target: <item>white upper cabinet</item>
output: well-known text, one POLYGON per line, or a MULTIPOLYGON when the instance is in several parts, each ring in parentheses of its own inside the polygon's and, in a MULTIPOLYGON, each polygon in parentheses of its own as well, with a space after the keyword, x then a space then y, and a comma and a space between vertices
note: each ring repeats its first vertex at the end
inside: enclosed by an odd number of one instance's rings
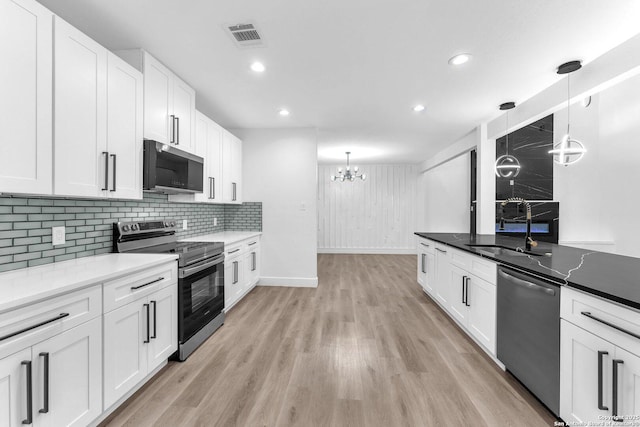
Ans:
POLYGON ((3 135, 0 144, 0 192, 15 193, 51 194, 52 190, 52 32, 53 14, 34 0, 1 0, 0 5, 0 50, 3 64, 0 68, 0 126, 3 135))
POLYGON ((188 85, 165 66, 146 51, 140 49, 116 50, 116 54, 144 73, 144 138, 153 140, 167 144, 173 144, 186 151, 195 152, 195 122, 196 118, 195 99, 195 90, 188 85))
POLYGON ((141 169, 142 165, 142 105, 143 87, 142 74, 87 36, 56 16, 55 23, 55 109, 54 194, 64 196, 105 197, 142 199, 141 169))
POLYGON ((224 130, 223 133, 222 168, 223 180, 223 188, 222 195, 224 203, 231 203, 238 204, 242 203, 242 141, 228 131, 224 130))
POLYGON ((117 56, 109 52, 108 56, 107 135, 107 146, 109 154, 109 193, 110 197, 133 199, 142 199, 142 162, 143 144, 142 127, 143 113, 143 79, 142 74, 117 56))
POLYGON ((55 111, 54 194, 64 196, 81 196, 94 197, 105 196, 108 190, 107 116, 106 112, 107 82, 107 50, 96 42, 57 16, 55 22, 55 87, 55 111))

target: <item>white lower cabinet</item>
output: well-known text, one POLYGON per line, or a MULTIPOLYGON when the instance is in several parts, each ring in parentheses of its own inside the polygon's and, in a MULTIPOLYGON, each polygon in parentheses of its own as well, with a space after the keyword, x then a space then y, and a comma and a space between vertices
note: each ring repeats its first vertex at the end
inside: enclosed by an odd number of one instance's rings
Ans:
POLYGON ((564 287, 561 292, 561 341, 560 416, 565 422, 579 424, 596 423, 617 418, 621 421, 633 423, 640 412, 640 343, 635 336, 640 335, 640 312, 607 301, 569 288, 564 287))
POLYGON ((225 306, 226 311, 233 307, 236 303, 255 287, 260 277, 260 236, 256 237, 232 244, 225 251, 225 274, 224 278, 225 306))
POLYGON ((418 281, 428 294, 478 342, 492 355, 496 355, 496 310, 497 306, 496 295, 496 263, 451 247, 433 242, 432 240, 420 238, 417 245, 418 255, 418 263, 417 267, 418 281))
POLYGON ((32 424, 36 426, 85 426, 98 417, 102 412, 102 317, 95 317, 90 320, 65 331, 64 319, 57 320, 47 339, 17 352, 0 360, 0 426, 20 426, 26 424, 32 424))
POLYGON ((177 350, 177 288, 174 281, 173 286, 168 286, 107 313, 104 316, 104 351, 105 355, 104 366, 104 401, 106 410, 115 403, 177 350))

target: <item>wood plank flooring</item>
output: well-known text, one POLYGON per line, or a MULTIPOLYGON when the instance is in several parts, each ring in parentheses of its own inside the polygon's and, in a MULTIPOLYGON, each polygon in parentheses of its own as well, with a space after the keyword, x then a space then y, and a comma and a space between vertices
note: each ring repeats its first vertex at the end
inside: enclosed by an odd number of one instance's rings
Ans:
POLYGON ((257 287, 228 313, 225 324, 184 363, 172 362, 103 424, 110 426, 449 426, 551 426, 556 419, 510 375, 503 372, 422 291, 416 281, 416 257, 408 255, 323 255, 318 256, 319 284, 317 289, 299 288, 257 287))

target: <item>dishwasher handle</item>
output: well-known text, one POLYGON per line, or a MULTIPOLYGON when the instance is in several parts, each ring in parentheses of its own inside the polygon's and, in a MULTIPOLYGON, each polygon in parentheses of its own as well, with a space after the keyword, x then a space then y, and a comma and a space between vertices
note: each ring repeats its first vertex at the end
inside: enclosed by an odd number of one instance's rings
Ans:
POLYGON ((521 279, 512 275, 508 274, 502 269, 498 269, 498 274, 502 277, 517 285, 521 286, 533 291, 543 292, 551 296, 556 296, 556 290, 525 280, 521 279))

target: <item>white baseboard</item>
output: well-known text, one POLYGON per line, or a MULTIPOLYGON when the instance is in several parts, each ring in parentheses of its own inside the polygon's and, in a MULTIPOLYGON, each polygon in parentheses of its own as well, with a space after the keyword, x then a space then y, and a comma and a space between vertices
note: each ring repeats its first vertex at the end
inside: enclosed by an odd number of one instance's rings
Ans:
POLYGON ((318 248, 317 252, 323 254, 397 254, 416 255, 416 248, 318 248))
POLYGON ((272 286, 295 287, 305 287, 316 288, 318 285, 318 278, 307 278, 285 277, 261 277, 257 285, 260 286, 272 286))

